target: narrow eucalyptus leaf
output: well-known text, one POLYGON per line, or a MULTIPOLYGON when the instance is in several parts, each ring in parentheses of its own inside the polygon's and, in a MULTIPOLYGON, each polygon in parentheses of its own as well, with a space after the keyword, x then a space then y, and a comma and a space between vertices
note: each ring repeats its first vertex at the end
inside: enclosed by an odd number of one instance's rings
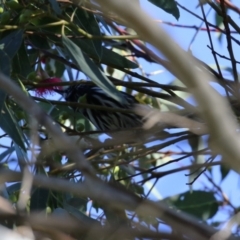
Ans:
POLYGON ((2 109, 2 113, 0 119, 0 127, 11 137, 13 141, 17 144, 24 150, 26 150, 25 147, 23 140, 22 132, 20 131, 19 127, 10 110, 5 103, 2 109))
POLYGON ((83 72, 97 85, 101 88, 110 96, 116 100, 121 102, 125 102, 125 100, 120 93, 115 87, 93 62, 93 61, 84 54, 83 54, 81 50, 78 46, 65 36, 63 36, 62 40, 64 45, 70 56, 73 61, 79 68, 83 72))
MULTIPOLYGON (((12 32, 0 40, 0 49, 4 51, 8 56, 11 60, 13 58, 19 49, 22 43, 23 39, 23 30, 17 30, 12 32)), ((2 65, 2 62, 1 63, 2 65)))

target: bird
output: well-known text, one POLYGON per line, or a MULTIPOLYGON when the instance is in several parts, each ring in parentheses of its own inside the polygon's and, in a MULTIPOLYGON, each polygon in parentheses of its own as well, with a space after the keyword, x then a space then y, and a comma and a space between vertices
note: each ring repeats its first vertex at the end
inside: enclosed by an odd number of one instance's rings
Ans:
MULTIPOLYGON (((123 91, 119 91, 122 96, 125 100, 125 103, 119 102, 110 96, 98 86, 85 83, 80 83, 67 87, 69 88, 64 89, 55 89, 55 91, 62 95, 66 101, 78 103, 81 98, 84 98, 85 103, 99 106, 116 108, 127 109, 133 109, 134 104, 140 104, 133 96, 123 91)), ((125 113, 121 112, 110 112, 102 110, 89 108, 82 108, 71 106, 74 110, 80 112, 86 118, 95 126, 97 130, 102 131, 110 131, 132 129, 132 128, 141 127, 143 123, 143 119, 142 116, 130 112, 125 113)))

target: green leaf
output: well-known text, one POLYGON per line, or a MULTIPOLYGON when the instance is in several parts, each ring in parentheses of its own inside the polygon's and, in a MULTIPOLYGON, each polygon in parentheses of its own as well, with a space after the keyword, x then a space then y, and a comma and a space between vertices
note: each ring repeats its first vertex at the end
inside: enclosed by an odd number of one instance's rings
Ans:
POLYGON ((19 192, 21 188, 21 183, 15 183, 7 187, 7 190, 9 194, 10 195, 14 193, 19 192))
POLYGON ((2 111, 2 113, 0 119, 0 126, 3 130, 5 132, 11 137, 13 141, 17 144, 24 150, 26 150, 24 145, 22 132, 20 131, 19 127, 12 114, 10 110, 7 106, 5 102, 2 111))
POLYGON ((96 19, 101 23, 108 32, 110 35, 112 33, 110 27, 109 29, 108 25, 103 17, 99 15, 96 15, 96 19))
MULTIPOLYGON (((9 76, 11 71, 11 61, 9 56, 4 51, 0 49, 0 71, 6 75, 9 76)), ((0 47, 1 49, 1 44, 0 47)))
POLYGON ((180 13, 175 0, 149 0, 149 2, 150 2, 163 10, 171 14, 178 20, 180 16, 180 13))
POLYGON ((74 198, 69 199, 69 200, 64 202, 63 205, 64 205, 64 209, 69 213, 81 221, 87 224, 97 224, 101 225, 99 224, 101 223, 96 220, 87 216, 86 214, 87 206, 87 199, 72 197, 74 198))
POLYGON ((132 192, 136 194, 143 195, 144 193, 144 187, 138 184, 134 183, 130 183, 128 187, 128 189, 132 192))
MULTIPOLYGON (((13 144, 15 149, 15 151, 17 158, 18 162, 21 166, 20 165, 21 170, 23 165, 28 163, 28 157, 26 151, 24 152, 20 146, 14 142, 13 144)), ((29 148, 29 143, 28 146, 29 148)))
MULTIPOLYGON (((219 28, 224 30, 223 18, 216 13, 215 16, 215 20, 216 24, 219 28)), ((224 34, 223 33, 219 31, 220 32, 215 33, 217 34, 217 38, 219 41, 221 43, 223 39, 224 34)))
POLYGON ((0 88, 0 119, 1 117, 1 116, 4 105, 6 97, 7 94, 2 90, 0 88))
POLYGON ((58 61, 55 61, 54 66, 55 64, 55 76, 61 78, 63 75, 64 74, 65 68, 64 64, 58 61))
POLYGON ((83 72, 97 85, 104 90, 107 94, 113 98, 118 101, 125 102, 125 100, 121 95, 120 93, 115 87, 108 79, 99 69, 93 62, 92 60, 82 53, 81 49, 75 44, 65 36, 63 36, 62 41, 72 60, 79 68, 83 72))
POLYGON ((10 196, 7 190, 6 184, 2 183, 1 185, 0 192, 0 197, 2 198, 6 198, 4 199, 10 200, 10 196))
POLYGON ((223 165, 221 165, 220 167, 221 177, 222 182, 223 181, 225 177, 229 174, 230 170, 227 166, 223 165))
MULTIPOLYGON (((151 162, 152 155, 150 154, 147 155, 139 158, 138 163, 140 168, 144 169, 148 169, 152 167, 151 162)), ((149 173, 147 172, 145 172, 141 174, 141 176, 144 180, 145 179, 149 177, 149 173)), ((147 151, 147 148, 144 146, 142 146, 144 151, 147 151)))
POLYGON ((65 123, 61 121, 64 119, 66 120, 64 121, 70 121, 71 125, 72 125, 75 127, 81 125, 85 127, 85 131, 89 131, 93 130, 92 127, 91 123, 79 112, 75 111, 71 108, 67 106, 62 105, 58 105, 54 106, 52 104, 43 102, 39 102, 38 104, 55 120, 60 122, 64 124, 65 123))
POLYGON ((218 209, 218 203, 216 198, 215 197, 213 192, 208 192, 202 191, 198 191, 186 192, 181 194, 169 197, 163 200, 161 200, 171 205, 176 207, 176 208, 194 216, 204 221, 211 218, 217 213, 218 209))
MULTIPOLYGON (((101 63, 104 64, 108 65, 112 67, 121 68, 128 68, 133 69, 138 68, 138 65, 117 53, 107 48, 103 47, 102 48, 102 54, 101 63)), ((91 46, 87 41, 77 40, 79 39, 73 39, 73 42, 82 49, 82 51, 95 60, 98 61, 98 57, 95 52, 93 48, 91 46)))
MULTIPOLYGON (((30 18, 29 22, 31 22, 34 26, 39 27, 40 27, 47 24, 55 23, 56 21, 56 19, 54 15, 51 16, 51 15, 46 16, 46 14, 40 14, 33 18, 30 18)), ((61 25, 59 25, 55 26, 54 24, 50 27, 49 25, 47 28, 41 29, 42 34, 43 33, 45 32, 52 33, 61 33, 61 25)), ((38 38, 46 38, 44 37, 36 36, 38 38)), ((35 35, 32 35, 30 36, 34 36, 35 35)), ((38 30, 40 30, 39 28, 38 30)))
MULTIPOLYGON (((78 26, 91 35, 100 36, 101 34, 98 23, 97 22, 94 15, 92 13, 85 11, 82 9, 78 8, 74 17, 74 20, 78 26)), ((98 57, 97 61, 101 60, 102 56, 102 41, 98 39, 88 39, 84 40, 81 40, 91 45, 91 47, 95 53, 98 57)))
POLYGON ((65 113, 69 115, 69 117, 68 119, 72 120, 72 118, 83 119, 83 115, 79 112, 73 112, 75 111, 71 108, 67 106, 62 105, 54 106, 52 104, 43 102, 39 102, 38 104, 55 120, 59 120, 60 115, 64 112, 65 113))
POLYGON ((12 61, 12 65, 13 73, 21 76, 26 78, 30 72, 34 71, 34 69, 30 64, 28 56, 26 52, 26 50, 24 44, 22 44, 19 50, 15 56, 14 57, 12 61))
POLYGON ((48 1, 51 5, 52 8, 57 15, 61 15, 62 11, 60 7, 59 6, 58 2, 55 0, 48 0, 48 1))
POLYGON ((41 210, 39 211, 46 209, 47 205, 48 207, 48 202, 50 194, 50 190, 41 188, 35 188, 31 197, 30 206, 31 211, 34 210, 41 210))
POLYGON ((69 206, 71 206, 83 213, 86 213, 87 209, 87 205, 88 201, 86 198, 74 197, 71 198, 65 201, 65 204, 69 206))
POLYGON ((47 50, 51 48, 50 47, 48 41, 45 37, 33 35, 29 35, 28 37, 30 41, 33 46, 38 48, 41 49, 47 50))
POLYGON ((0 40, 0 49, 4 51, 9 57, 11 59, 12 59, 19 49, 22 43, 23 37, 23 30, 17 30, 12 32, 0 40))
POLYGON ((105 48, 103 48, 103 53, 104 59, 103 57, 102 62, 106 64, 107 65, 109 65, 122 68, 129 68, 133 69, 138 68, 138 65, 135 63, 122 56, 115 52, 109 49, 105 48))

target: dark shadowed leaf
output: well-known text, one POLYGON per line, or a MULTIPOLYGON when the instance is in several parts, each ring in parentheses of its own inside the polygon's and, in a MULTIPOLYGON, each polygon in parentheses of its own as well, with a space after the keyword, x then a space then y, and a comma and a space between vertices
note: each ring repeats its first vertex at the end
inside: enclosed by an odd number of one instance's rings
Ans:
POLYGON ((10 195, 16 192, 19 192, 21 187, 21 183, 15 183, 7 187, 7 190, 9 194, 10 195))
POLYGON ((171 14, 178 20, 180 16, 180 13, 175 0, 149 0, 150 2, 158 7, 171 14))
POLYGON ((220 167, 221 177, 222 182, 229 173, 230 171, 230 168, 229 168, 225 165, 221 165, 220 167))
POLYGON ((70 56, 73 61, 79 68, 83 72, 97 85, 104 90, 107 94, 113 98, 118 101, 125 102, 125 101, 119 92, 115 87, 99 69, 93 62, 92 60, 82 53, 81 49, 75 44, 65 36, 63 36, 62 41, 63 39, 63 43, 67 50, 70 56))
POLYGON ((123 210, 112 210, 105 208, 103 208, 103 210, 105 214, 107 220, 109 224, 117 226, 119 225, 124 226, 124 225, 127 226, 129 225, 129 219, 128 219, 125 211, 123 210))
POLYGON ((91 131, 92 129, 93 131, 92 126, 89 121, 85 118, 83 116, 80 112, 76 112, 71 108, 67 106, 59 105, 53 107, 53 105, 48 103, 43 102, 39 102, 38 104, 55 120, 59 121, 59 122, 63 123, 66 121, 70 121, 71 124, 76 128, 80 125, 84 126, 84 127, 86 131, 91 131))
POLYGON ((64 202, 64 209, 71 215, 72 215, 81 221, 85 222, 87 224, 97 224, 101 225, 99 224, 101 223, 96 220, 87 216, 86 214, 87 206, 87 199, 73 197, 73 198, 70 199, 64 202))
POLYGON ((87 205, 88 201, 86 198, 73 197, 69 199, 65 202, 66 204, 71 206, 75 208, 84 213, 86 213, 87 209, 87 205))
POLYGON ((128 187, 127 188, 131 191, 138 195, 140 195, 144 194, 144 187, 139 185, 135 183, 130 183, 128 187))
POLYGON ((55 61, 55 74, 53 74, 57 77, 61 78, 63 76, 65 69, 65 68, 64 64, 58 61, 55 61))
MULTIPOLYGON (((39 14, 39 15, 33 18, 30 18, 29 22, 30 22, 35 26, 40 28, 41 27, 45 25, 46 24, 56 23, 56 19, 54 15, 49 15, 47 16, 43 14, 39 14)), ((41 28, 42 32, 55 33, 60 33, 61 31, 61 25, 59 25, 55 26, 54 24, 50 26, 52 27, 43 28, 45 29, 41 28)), ((35 36, 41 39, 43 39, 46 37, 42 37, 39 35, 35 36)), ((33 36, 35 35, 31 35, 29 36, 33 36)))
MULTIPOLYGON (((149 155, 139 158, 139 166, 143 169, 148 169, 152 166, 151 164, 151 160, 150 162, 151 158, 151 155, 149 155)), ((149 177, 149 173, 147 172, 145 172, 141 174, 141 176, 143 179, 147 179, 145 178, 149 177)))
POLYGON ((0 89, 0 119, 1 117, 1 116, 4 105, 6 97, 6 93, 0 89))
POLYGON ((17 144, 24 150, 25 150, 22 133, 19 127, 10 110, 7 106, 5 102, 4 105, 2 109, 2 113, 0 119, 0 127, 11 137, 13 141, 17 144))
POLYGON ((50 47, 47 39, 44 37, 33 35, 31 35, 28 37, 32 45, 33 43, 33 46, 39 48, 39 49, 43 49, 47 50, 51 48, 50 47))
POLYGON ((102 16, 98 15, 96 15, 96 19, 101 23, 108 32, 110 34, 112 34, 111 30, 108 26, 106 22, 102 16))
POLYGON ((188 192, 190 191, 177 195, 169 197, 163 200, 165 202, 172 206, 174 206, 178 209, 183 211, 196 217, 202 220, 206 220, 211 218, 217 213, 218 207, 218 203, 216 198, 215 197, 213 192, 197 191, 188 192))
POLYGON ((73 196, 69 194, 65 194, 65 198, 63 202, 64 209, 71 215, 72 215, 81 221, 91 224, 100 224, 99 222, 94 219, 91 218, 86 215, 88 200, 87 198, 81 197, 83 198, 77 197, 71 197, 73 196))
POLYGON ((115 52, 109 49, 105 48, 103 48, 104 62, 106 65, 110 65, 114 67, 114 66, 122 68, 131 68, 133 69, 138 68, 138 65, 135 63, 122 56, 115 52))
POLYGON ((22 44, 19 50, 16 55, 15 55, 13 59, 12 64, 13 73, 21 76, 26 78, 28 74, 34 70, 32 66, 30 65, 29 58, 28 58, 24 44, 22 44))
POLYGON ((0 40, 0 49, 4 51, 9 57, 11 60, 17 52, 20 47, 22 43, 23 37, 23 30, 17 30, 12 32, 0 40))
POLYGON ((78 119, 82 119, 83 117, 83 115, 82 114, 78 112, 73 112, 75 111, 67 106, 62 105, 56 106, 53 109, 53 105, 52 105, 48 103, 42 102, 37 103, 47 112, 48 112, 51 117, 56 120, 59 120, 59 116, 60 116, 62 112, 65 112, 67 116, 69 116, 68 120, 69 118, 70 120, 73 116, 74 117, 78 119))
MULTIPOLYGON (((74 79, 72 70, 70 66, 66 65, 64 65, 65 67, 65 69, 69 79, 74 79)), ((65 49, 63 49, 57 46, 56 49, 59 55, 64 58, 66 57, 66 54, 65 49)))
POLYGON ((9 76, 11 71, 11 64, 10 57, 2 50, 1 49, 1 44, 0 46, 0 71, 6 75, 9 76))
POLYGON ((30 206, 31 211, 34 210, 38 210, 40 211, 46 209, 46 208, 48 205, 48 203, 50 192, 49 190, 41 188, 37 188, 33 189, 33 192, 31 197, 30 206))
MULTIPOLYGON (((28 157, 25 150, 24 152, 21 147, 19 145, 14 142, 13 144, 15 149, 15 152, 17 157, 17 161, 19 165, 21 170, 23 170, 23 166, 28 162, 28 157)), ((29 145, 28 146, 29 148, 29 145)))
MULTIPOLYGON (((1 184, 0 193, 0 197, 5 199, 10 200, 10 196, 7 190, 6 184, 1 184)), ((4 199, 3 201, 5 201, 4 199)), ((7 204, 7 201, 6 202, 7 204)))
MULTIPOLYGON (((102 47, 102 54, 101 63, 108 65, 112 67, 121 68, 129 68, 133 69, 138 68, 138 65, 124 57, 113 51, 104 47, 102 47)), ((95 60, 98 61, 98 57, 95 52, 92 48, 90 44, 86 41, 79 40, 77 39, 73 39, 73 42, 82 49, 82 51, 95 60)))
POLYGON ((60 7, 59 6, 58 2, 55 0, 48 0, 52 7, 54 11, 57 15, 61 15, 62 11, 60 7))
MULTIPOLYGON (((85 11, 82 9, 78 8, 76 12, 74 20, 78 26, 88 33, 95 36, 100 36, 101 34, 98 23, 97 22, 94 15, 92 13, 85 11)), ((83 38, 82 42, 83 41, 90 45, 92 49, 98 57, 97 61, 101 60, 102 56, 102 41, 99 39, 88 39, 84 40, 83 38)))

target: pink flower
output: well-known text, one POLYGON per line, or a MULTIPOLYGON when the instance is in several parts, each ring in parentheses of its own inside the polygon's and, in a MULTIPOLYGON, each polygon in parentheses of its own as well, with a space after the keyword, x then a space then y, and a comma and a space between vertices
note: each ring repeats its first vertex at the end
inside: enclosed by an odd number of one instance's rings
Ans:
MULTIPOLYGON (((36 96, 41 97, 47 94, 53 94, 54 92, 54 90, 61 90, 62 88, 62 86, 56 86, 53 85, 49 86, 44 86, 36 88, 35 92, 36 96)), ((59 78, 55 77, 53 77, 45 79, 38 83, 52 83, 52 84, 61 82, 63 81, 59 78)))

